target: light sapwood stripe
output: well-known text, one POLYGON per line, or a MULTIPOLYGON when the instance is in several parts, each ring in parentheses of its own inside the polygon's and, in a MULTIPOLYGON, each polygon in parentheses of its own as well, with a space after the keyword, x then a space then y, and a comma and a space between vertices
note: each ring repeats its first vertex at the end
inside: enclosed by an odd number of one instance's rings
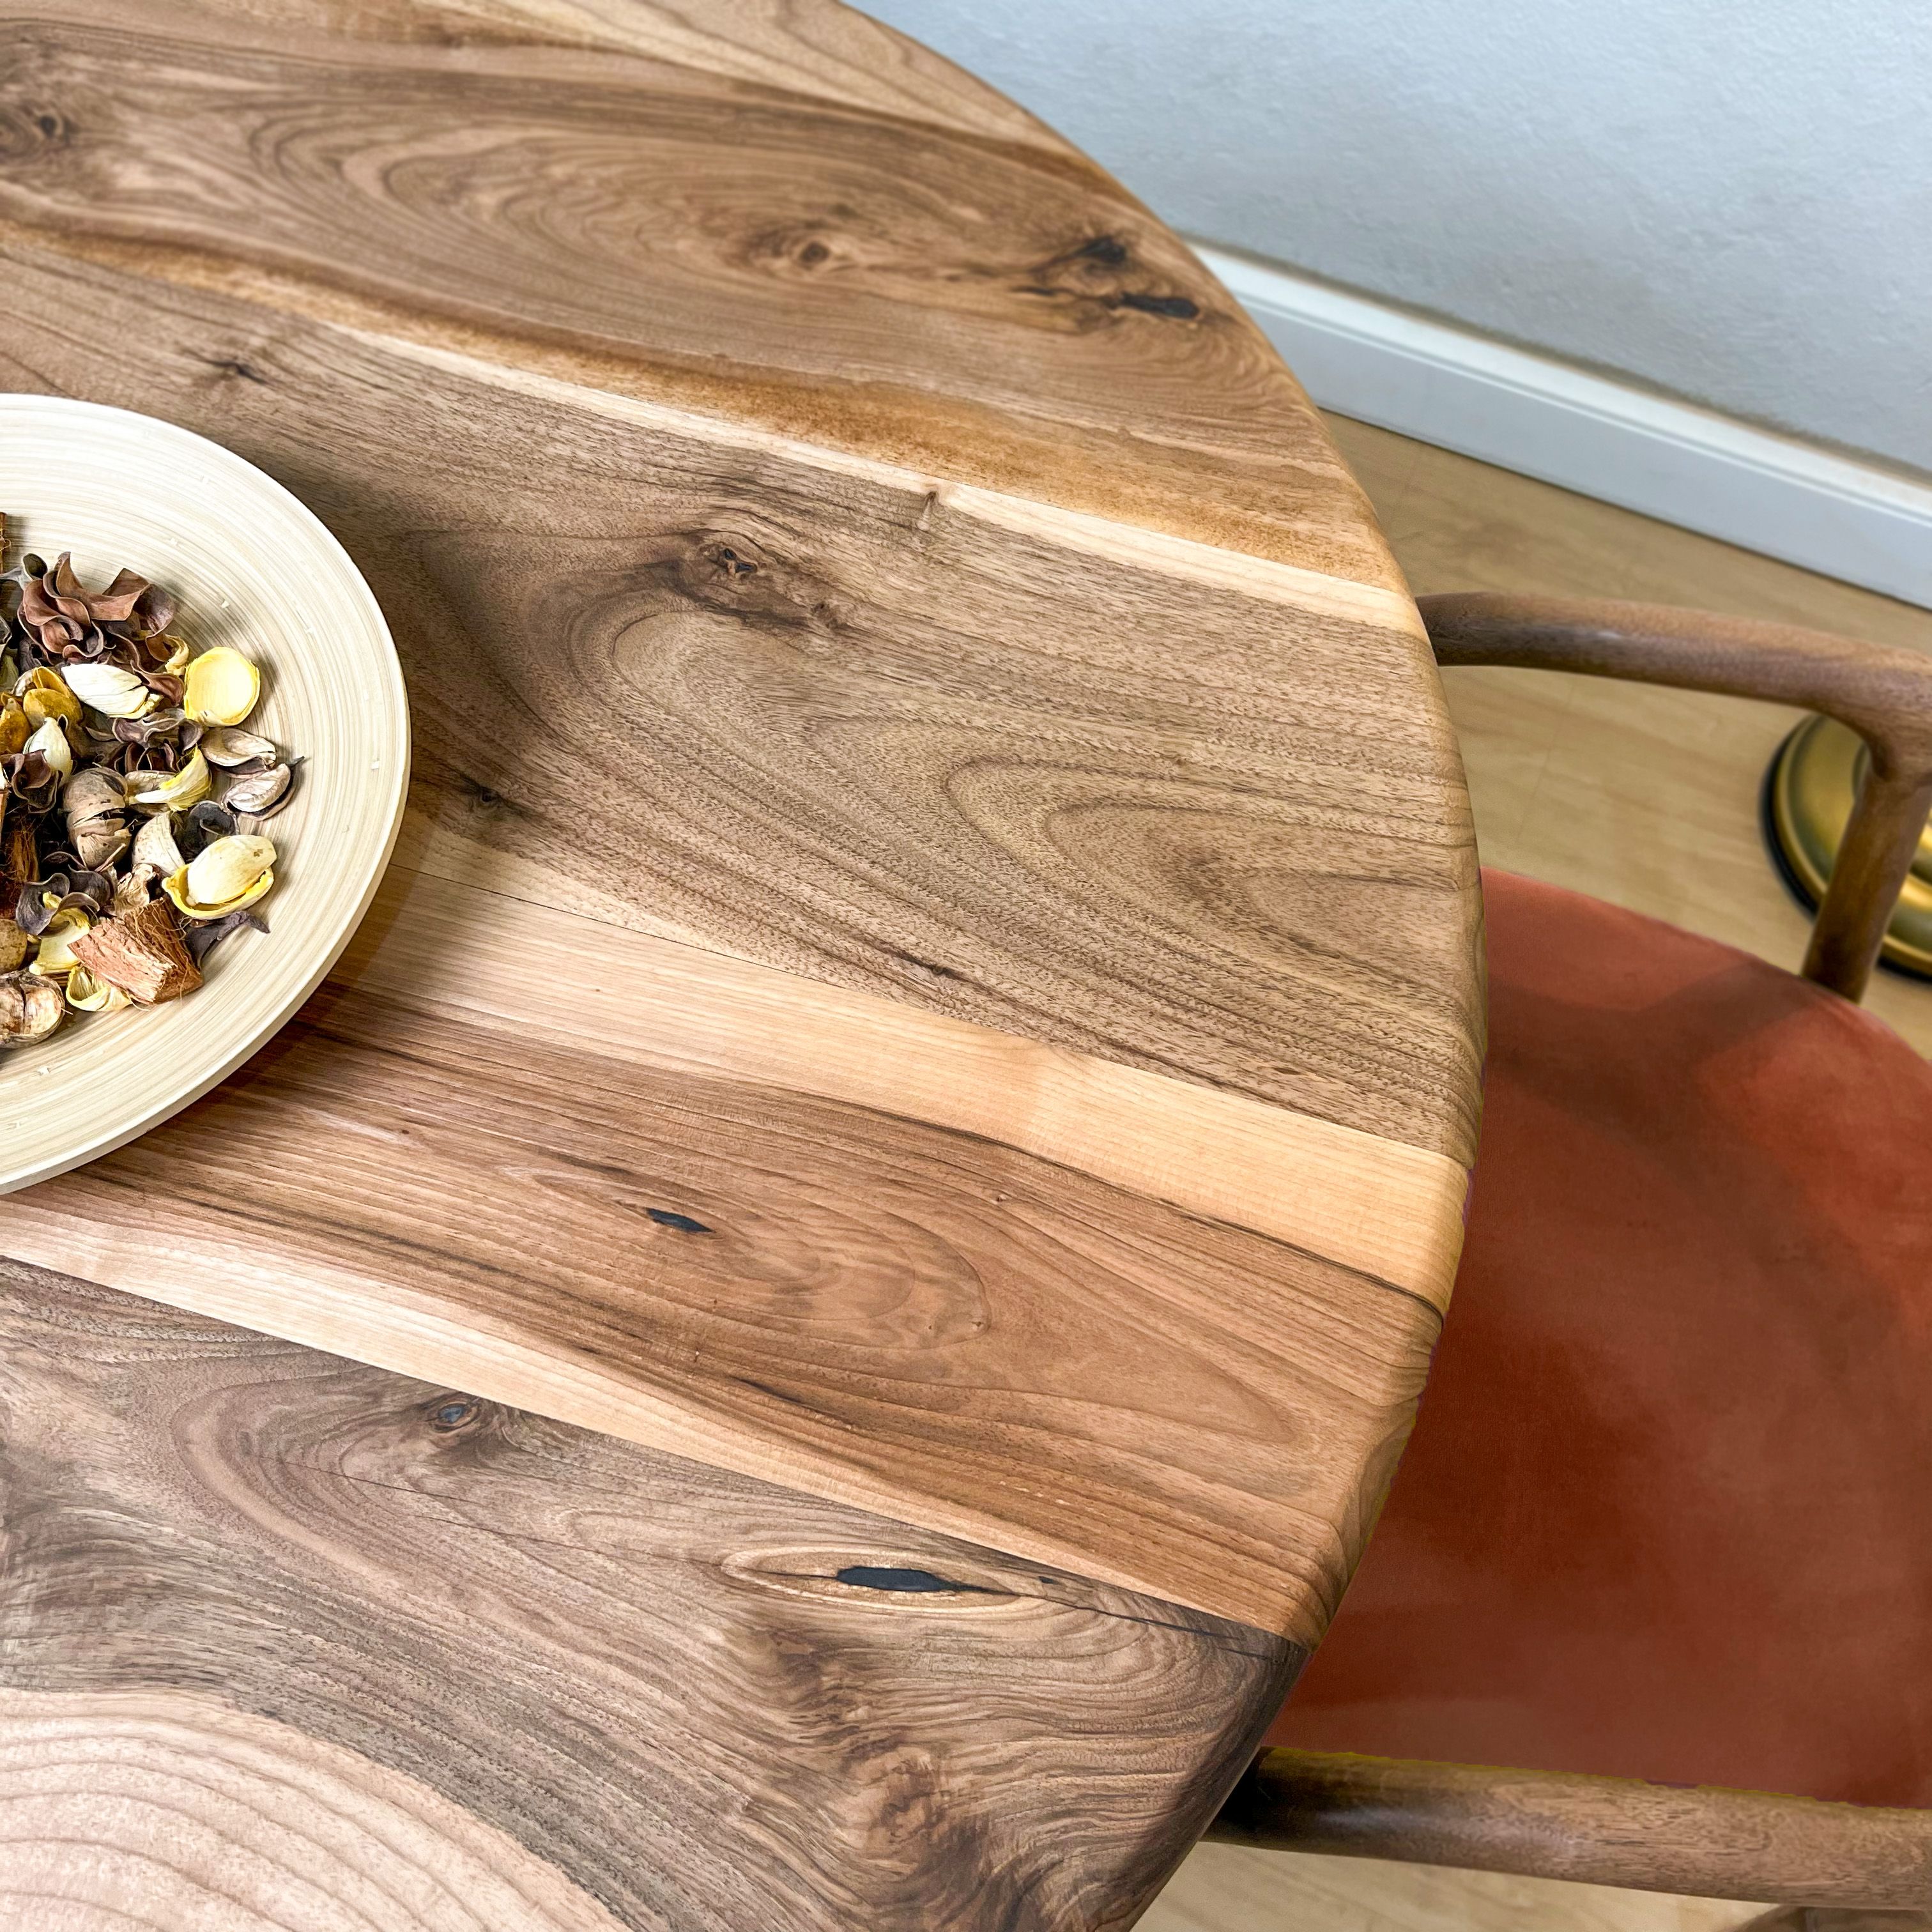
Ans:
POLYGON ((1448 1308, 1461 1244, 1467 1172, 1449 1157, 1235 1094, 1168 1078, 595 920, 396 866, 337 978, 426 1009, 659 1069, 718 1073, 849 1102, 989 1138, 1178 1207, 1283 1240, 1448 1308))
POLYGON ((1198 1080, 1466 1161, 1472 1157, 1480 1048, 1474 856, 1435 674, 1413 637, 1101 557, 952 511, 925 488, 891 486, 664 428, 626 427, 556 392, 532 396, 394 353, 382 338, 346 334, 34 252, 10 258, 5 360, 23 380, 187 416, 297 485, 342 535, 388 614, 410 685, 421 802, 494 882, 629 924, 1156 1072, 1198 1080))
POLYGON ((1424 1302, 1278 1240, 1207 1220, 971 1134, 686 1065, 670 1070, 410 1007, 380 991, 334 986, 240 1076, 130 1149, 9 1199, 4 1243, 16 1257, 940 1528, 1312 1642, 1340 1596, 1409 1421, 1440 1319, 1424 1302))
POLYGON ((655 433, 691 437, 912 494, 1002 530, 1112 562, 1321 616, 1341 619, 1405 635, 1426 659, 1428 634, 1411 598, 1398 590, 976 484, 960 483, 849 449, 784 435, 742 418, 703 412, 602 388, 415 338, 328 323, 376 352, 420 362, 464 380, 484 383, 655 433))

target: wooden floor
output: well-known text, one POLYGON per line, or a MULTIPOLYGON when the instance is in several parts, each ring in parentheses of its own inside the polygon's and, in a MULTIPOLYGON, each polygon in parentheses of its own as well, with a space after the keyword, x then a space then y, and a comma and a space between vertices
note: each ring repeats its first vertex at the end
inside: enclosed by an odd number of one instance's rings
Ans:
POLYGON ((1140 1923, 1139 1932, 1736 1932, 1763 1914, 1762 1905, 1705 1900, 1423 1866, 1401 1866, 1339 1857, 1282 1854, 1220 1844, 1198 1846, 1140 1923))
MULTIPOLYGON (((1486 669, 1454 671, 1446 680, 1464 752, 1484 861, 1579 889, 1720 938, 1795 968, 1808 923, 1772 868, 1759 832, 1756 799, 1766 762, 1796 714, 1775 706, 1534 671, 1486 669)), ((1331 428, 1375 506, 1416 592, 1478 589, 1629 596, 1798 622, 1932 651, 1932 614, 1353 421, 1330 418, 1331 428)), ((1144 1932, 1730 1932, 1763 1907, 1346 1859, 1278 1855, 1216 1845, 1197 1847, 1142 1923, 1144 1932)), ((1881 972, 1866 1003, 1922 1051, 1932 1054, 1932 986, 1881 972)))
MULTIPOLYGON (((1769 865, 1759 828, 1758 799, 1766 766, 1798 713, 1779 706, 1538 671, 1487 668, 1454 671, 1445 680, 1465 755, 1484 862, 1565 884, 1747 948, 1792 969, 1802 957, 1808 922, 1769 865)), ((1470 589, 1631 597, 1804 623, 1878 641, 1932 650, 1932 614, 1361 424, 1330 418, 1337 441, 1369 494, 1416 593, 1470 589)), ((1886 972, 1878 974, 1865 1004, 1926 1053, 1932 1053, 1932 986, 1886 972)))

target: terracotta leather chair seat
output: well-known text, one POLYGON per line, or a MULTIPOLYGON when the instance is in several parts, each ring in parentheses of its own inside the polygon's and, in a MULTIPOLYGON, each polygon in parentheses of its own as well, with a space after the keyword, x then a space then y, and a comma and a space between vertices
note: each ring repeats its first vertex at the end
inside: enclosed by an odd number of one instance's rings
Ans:
POLYGON ((1574 893, 1486 872, 1491 1035, 1486 1113, 1465 1260, 1418 1424, 1368 1552, 1335 1623, 1268 1738, 1316 1750, 1714 1784, 1889 1805, 1932 1805, 1932 1070, 1881 1023, 1838 997, 1730 948, 1574 893))

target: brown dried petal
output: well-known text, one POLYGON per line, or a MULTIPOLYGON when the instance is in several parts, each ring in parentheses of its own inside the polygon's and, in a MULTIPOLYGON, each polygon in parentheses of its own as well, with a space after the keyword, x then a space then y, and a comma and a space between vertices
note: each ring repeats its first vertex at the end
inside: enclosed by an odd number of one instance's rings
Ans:
POLYGON ((42 751, 23 751, 0 761, 0 775, 10 801, 27 812, 38 814, 50 809, 57 800, 64 782, 62 775, 42 751))
POLYGON ((183 826, 176 836, 176 844, 184 860, 193 860, 208 844, 217 838, 232 836, 236 830, 235 815, 213 800, 206 800, 193 806, 185 814, 183 826))
POLYGON ((253 910, 242 909, 217 920, 192 922, 183 935, 184 943, 198 965, 204 963, 208 953, 227 935, 247 927, 266 934, 269 929, 266 919, 253 910))
POLYGON ((258 772, 238 771, 226 788, 222 802, 230 812, 262 819, 272 816, 287 803, 294 776, 292 766, 279 766, 258 772))
POLYGON ((126 746, 146 747, 178 736, 187 723, 185 713, 176 706, 166 706, 151 712, 143 718, 117 718, 112 727, 114 737, 126 746))

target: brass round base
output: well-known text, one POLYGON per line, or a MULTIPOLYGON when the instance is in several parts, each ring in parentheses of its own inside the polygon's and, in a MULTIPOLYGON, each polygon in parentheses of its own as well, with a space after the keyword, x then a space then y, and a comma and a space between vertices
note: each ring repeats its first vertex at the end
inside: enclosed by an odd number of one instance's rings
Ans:
MULTIPOLYGON (((1839 845, 1863 779, 1869 754, 1857 734, 1832 718, 1814 715, 1798 726, 1779 748, 1766 776, 1766 812, 1767 831, 1786 878, 1802 899, 1814 909, 1822 898, 1839 845)), ((1907 972, 1932 979, 1932 827, 1923 836, 1881 951, 1883 962, 1907 972)))

